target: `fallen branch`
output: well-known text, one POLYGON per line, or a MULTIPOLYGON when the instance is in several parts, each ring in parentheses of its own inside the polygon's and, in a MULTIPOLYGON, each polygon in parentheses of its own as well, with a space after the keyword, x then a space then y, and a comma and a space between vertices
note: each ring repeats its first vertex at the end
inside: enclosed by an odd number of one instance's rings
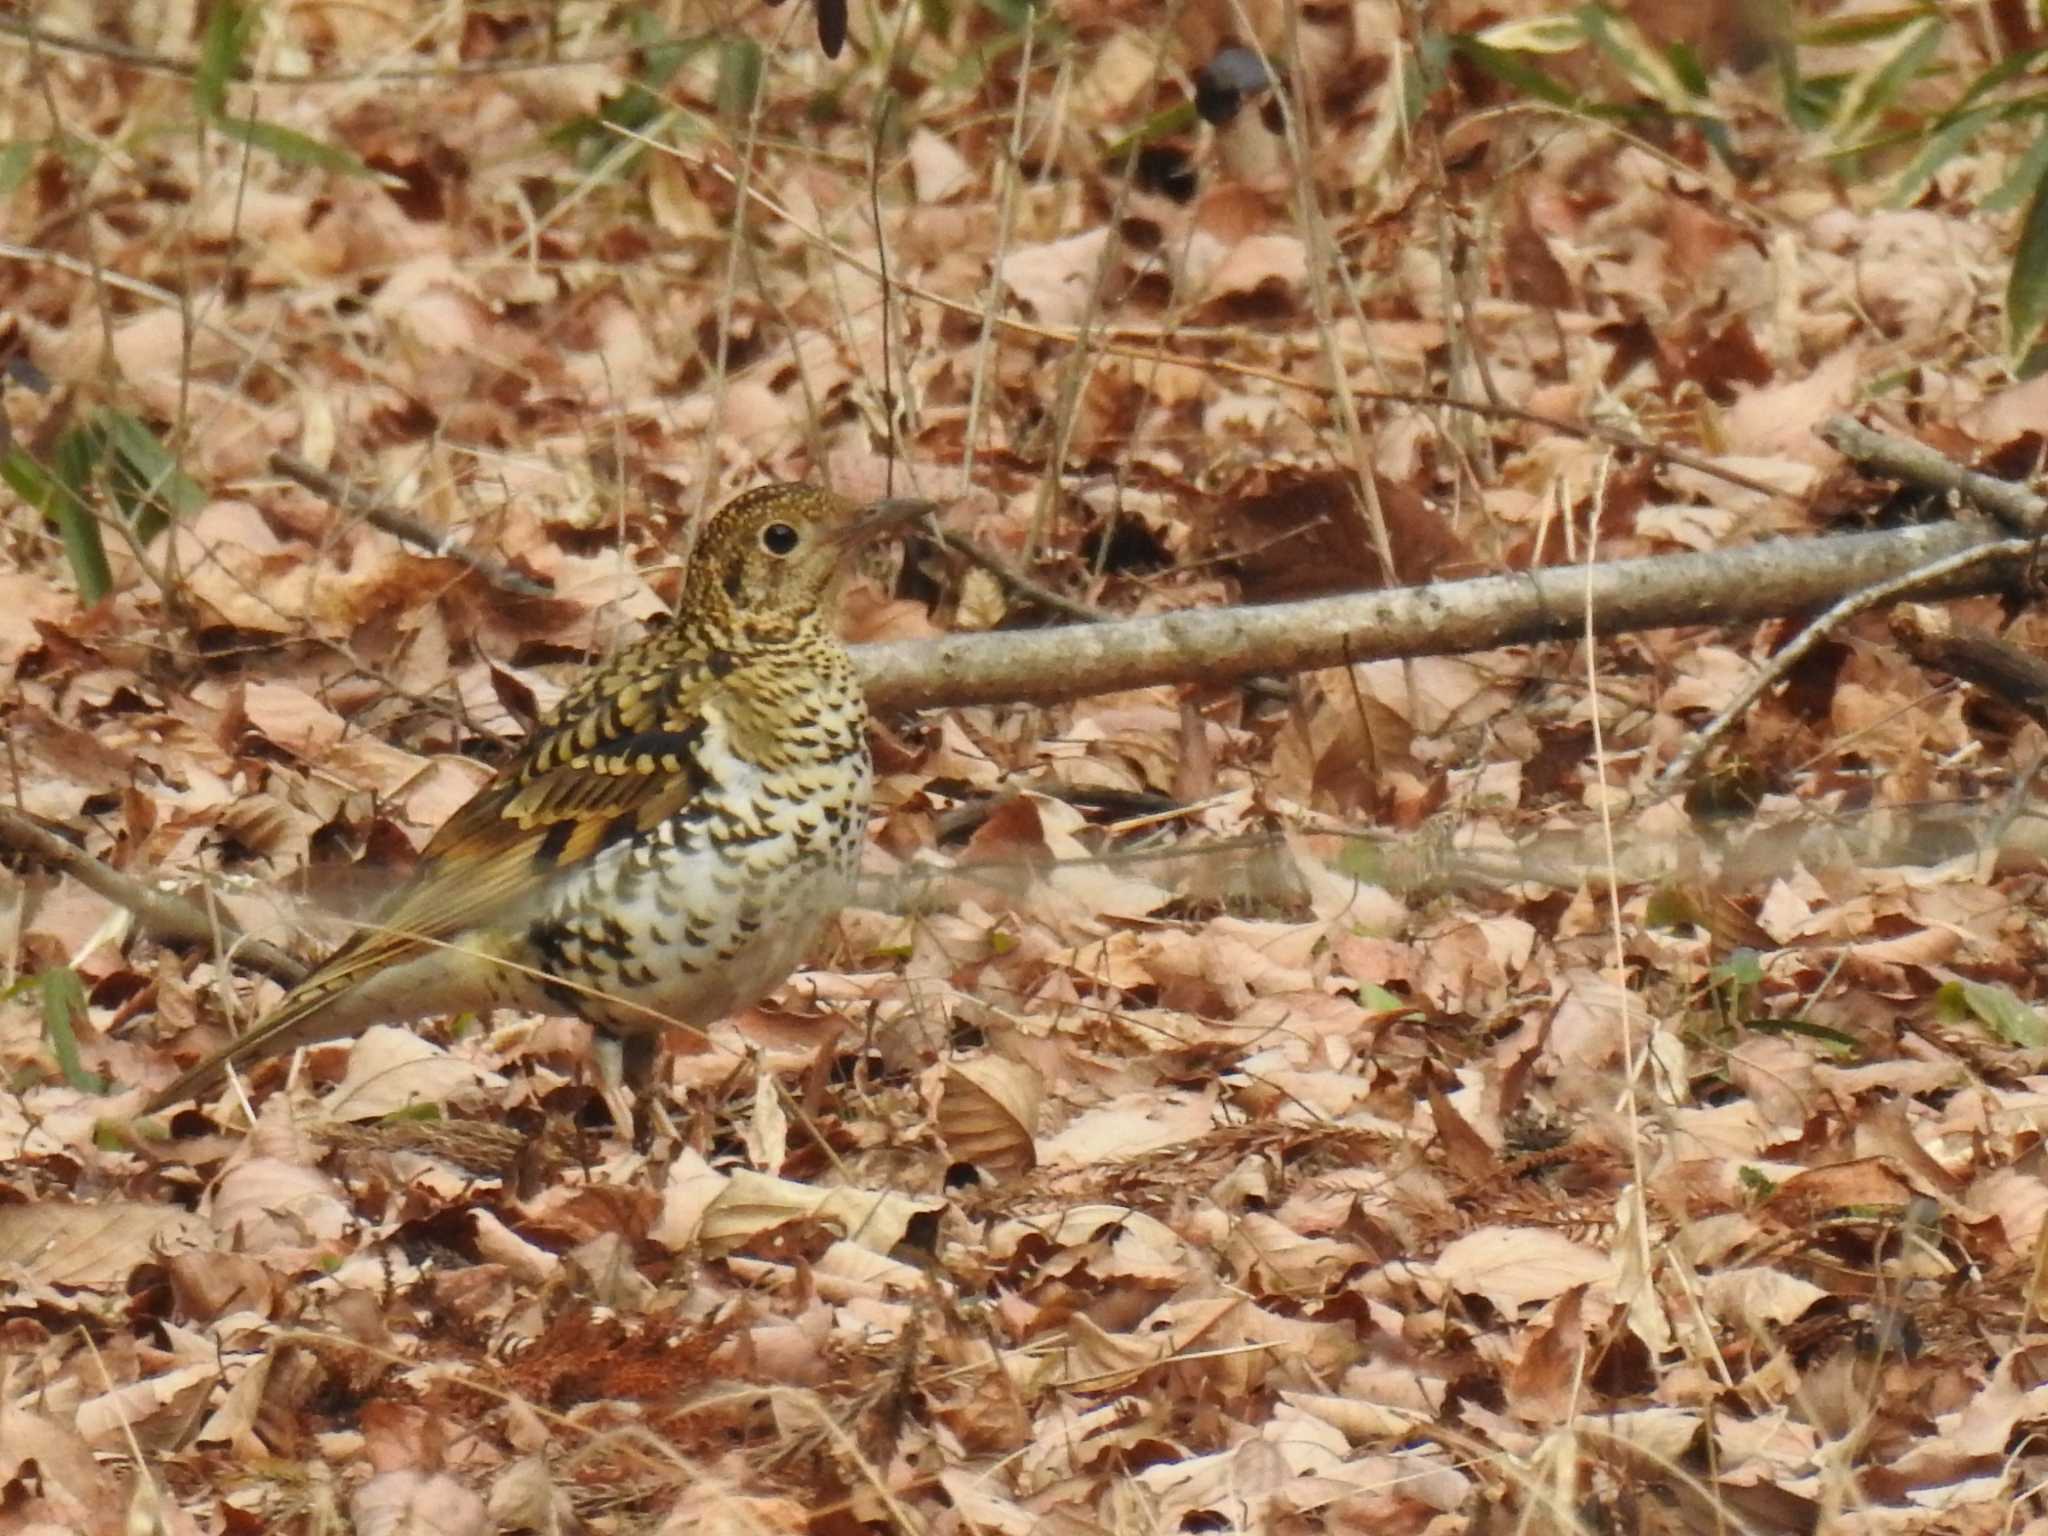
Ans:
POLYGON ((967 537, 946 531, 933 519, 927 518, 924 529, 942 549, 957 553, 994 576, 1000 584, 1028 601, 1082 623, 1101 622, 1107 617, 1102 611, 1083 601, 1069 596, 1047 585, 1025 570, 994 551, 967 537))
MULTIPOLYGON (((1047 703, 1159 684, 1232 682, 1261 673, 1289 673, 1378 659, 1488 651, 1507 645, 1582 638, 1588 622, 1598 636, 1691 625, 1737 624, 1810 612, 2001 540, 1999 527, 1974 520, 1887 531, 1767 542, 1730 550, 1669 555, 1259 606, 1196 610, 1036 631, 968 634, 855 648, 871 702, 879 711, 1007 702, 1047 703)), ((1997 551, 1972 566, 1895 594, 1934 597, 2005 590, 2022 576, 2026 554, 1997 551)))
MULTIPOLYGON (((1995 549, 2001 530, 1986 523, 1955 522, 1893 531, 1762 543, 1739 549, 1663 556, 1269 605, 1193 611, 1046 631, 952 636, 858 648, 871 704, 883 710, 1001 702, 1047 703, 1162 683, 1235 681, 1260 673, 1287 673, 1369 660, 1482 651, 1539 640, 1580 638, 1589 626, 1596 636, 1696 624, 1736 624, 1827 609, 1873 592, 1854 612, 1902 597, 1952 596, 2009 589, 2025 570, 2025 549, 1995 549)), ((2022 486, 1966 469, 1927 447, 1837 416, 1819 428, 1819 435, 1864 467, 1911 484, 1956 495, 2028 535, 2048 530, 2048 501, 2022 486)))
POLYGON ((288 450, 278 450, 271 455, 269 467, 340 509, 359 515, 372 525, 430 555, 456 561, 502 591, 523 596, 552 596, 550 589, 463 545, 455 536, 437 530, 288 450))
POLYGON ((223 915, 214 914, 171 892, 143 883, 108 866, 23 813, 0 806, 0 845, 31 857, 68 876, 134 915, 153 937, 163 941, 201 945, 233 956, 236 960, 290 987, 310 970, 305 963, 273 944, 247 935, 223 915))
POLYGON ((1905 605, 1890 617, 1891 634, 1914 660, 1930 670, 1944 672, 1992 694, 2048 728, 2048 662, 1983 630, 1957 625, 1948 611, 1920 605, 1905 605))
POLYGON ((2015 538, 1962 551, 1888 581, 1878 583, 1844 597, 1804 629, 1793 642, 1782 647, 1708 724, 1695 733, 1655 780, 1648 795, 1652 801, 1679 788, 1713 746, 1767 690, 1783 679, 1819 642, 1855 616, 1898 599, 1904 592, 2000 559, 2024 561, 2032 551, 2032 540, 2015 538))
POLYGON ((1893 479, 1931 491, 1953 494, 1995 517, 2015 533, 2039 536, 2048 530, 2048 501, 2017 482, 2004 480, 1969 469, 1920 442, 1877 431, 1847 417, 1833 417, 1816 430, 1821 438, 1861 467, 1893 479))

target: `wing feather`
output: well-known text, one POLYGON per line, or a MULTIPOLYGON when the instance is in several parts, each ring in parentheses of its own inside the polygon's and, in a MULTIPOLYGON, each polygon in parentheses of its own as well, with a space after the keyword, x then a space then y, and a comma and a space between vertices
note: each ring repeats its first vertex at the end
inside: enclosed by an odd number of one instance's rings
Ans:
POLYGON ((228 1063, 345 1035, 354 1021, 332 1009, 359 980, 443 945, 459 942, 531 901, 555 870, 573 868, 616 840, 651 831, 682 808, 711 781, 700 756, 708 706, 730 672, 680 647, 655 642, 626 651, 565 696, 552 716, 505 767, 431 837, 412 875, 376 917, 288 994, 256 1027, 185 1073, 147 1105, 150 1113, 189 1097, 216 1081, 228 1063))
POLYGON ((525 902, 555 869, 572 868, 620 837, 651 831, 710 782, 699 755, 705 732, 705 704, 722 681, 686 658, 659 653, 628 674, 607 670, 565 698, 552 721, 534 734, 515 759, 431 837, 412 876, 368 929, 342 947, 313 979, 345 964, 351 972, 406 957, 423 945, 443 944, 525 902))

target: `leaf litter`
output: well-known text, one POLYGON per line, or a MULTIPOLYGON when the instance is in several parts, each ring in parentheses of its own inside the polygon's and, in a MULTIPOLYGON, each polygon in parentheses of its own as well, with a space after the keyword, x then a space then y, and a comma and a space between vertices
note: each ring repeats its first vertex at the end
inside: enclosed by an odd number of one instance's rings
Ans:
MULTIPOLYGON (((2048 1226, 2034 727, 1912 669, 1875 617, 1849 627, 1735 728, 1732 803, 1637 808, 1629 796, 1793 631, 1656 632, 1576 645, 1326 670, 1262 692, 1204 686, 883 721, 867 890, 809 971, 675 1056, 677 1140, 650 1159, 583 1112, 580 1025, 500 1016, 370 1033, 257 1071, 258 1117, 181 1115, 161 1143, 108 1135, 119 1109, 59 1073, 37 978, 74 972, 77 1065, 132 1094, 259 1014, 275 988, 222 957, 164 948, 74 877, 10 859, 0 1107, 0 1505, 10 1529, 113 1530, 161 1500, 168 1529, 783 1531, 2046 1530, 2035 1292, 2048 1226)), ((91 855, 308 955, 345 933, 579 666, 665 611, 694 510, 745 482, 823 469, 867 495, 897 474, 959 492, 945 526, 1103 613, 1152 612, 1384 583, 1353 489, 1371 473, 1402 580, 1814 532, 1819 498, 1849 496, 1814 424, 1874 397, 1967 459, 2034 431, 2040 386, 2008 380, 1995 299, 2012 233, 1965 195, 2008 169, 1988 150, 1899 210, 1808 156, 1733 62, 1711 88, 1762 169, 1745 181, 1682 124, 1661 144, 1566 116, 1494 114, 1476 78, 1427 107, 1436 151, 1392 152, 1385 98, 1399 10, 1201 7, 1182 37, 1128 6, 1047 11, 1031 68, 994 7, 900 41, 901 136, 883 145, 882 238, 899 291, 883 305, 865 181, 878 72, 824 62, 770 10, 730 18, 763 67, 752 117, 717 116, 745 50, 702 49, 660 89, 682 130, 588 140, 614 177, 552 145, 573 116, 622 112, 651 56, 591 7, 550 44, 597 62, 381 79, 375 114, 348 87, 247 88, 249 111, 361 156, 373 179, 308 169, 221 133, 152 135, 143 159, 37 160, 6 198, 56 260, 1 268, 27 365, 162 435, 206 500, 136 547, 109 537, 110 595, 81 604, 53 531, 13 507, 0 624, 12 805, 65 827, 91 855), (517 600, 272 476, 274 450, 297 449, 554 591, 517 600), (1333 358, 1356 390, 1442 392, 1621 426, 1787 492, 1777 499, 1509 416, 1375 404, 1354 436, 1328 389, 1333 358), (1220 78, 1246 97, 1222 124, 1189 129, 1184 204, 1101 152, 1220 78), (1317 108, 1305 229, 1277 92, 1317 108)), ((260 64, 288 72, 532 59, 540 16, 460 7, 415 37, 374 11, 263 12, 260 64)), ((920 536, 851 594, 852 639, 1046 622, 1030 592, 920 536)), ((66 129, 159 126, 193 110, 162 77, 101 57, 8 48, 9 83, 66 129)), ((55 396, 8 392, 10 440, 38 444, 55 396)), ((1537 16, 1513 4, 1441 19, 1471 28, 1537 16)), ((1699 6, 1697 45, 1739 9, 1699 6)))

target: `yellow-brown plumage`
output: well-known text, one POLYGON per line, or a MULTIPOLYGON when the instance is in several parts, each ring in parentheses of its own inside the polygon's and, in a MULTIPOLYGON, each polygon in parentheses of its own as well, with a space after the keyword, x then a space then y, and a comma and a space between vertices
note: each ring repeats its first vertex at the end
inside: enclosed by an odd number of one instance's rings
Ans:
POLYGON ((665 1024, 705 1025, 755 1000, 786 976, 825 917, 842 902, 857 865, 871 794, 865 707, 850 659, 830 627, 829 601, 847 544, 875 528, 927 509, 924 503, 883 503, 869 514, 834 494, 798 484, 749 490, 714 514, 692 554, 676 621, 599 664, 572 689, 518 753, 431 838, 412 876, 371 924, 341 947, 254 1028, 153 1096, 151 1113, 210 1088, 230 1065, 436 1013, 503 1005, 576 1014, 596 1025, 607 1078, 616 1083, 625 1051, 643 1069, 665 1024))

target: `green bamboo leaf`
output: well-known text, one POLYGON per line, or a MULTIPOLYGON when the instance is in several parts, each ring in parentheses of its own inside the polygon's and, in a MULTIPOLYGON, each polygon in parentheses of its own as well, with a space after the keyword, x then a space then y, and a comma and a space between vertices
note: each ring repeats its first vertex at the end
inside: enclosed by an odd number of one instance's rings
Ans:
POLYGON ((42 971, 39 978, 45 1034, 65 1082, 78 1091, 99 1095, 107 1092, 107 1083, 97 1075, 84 1070, 80 1057, 75 1022, 86 1016, 86 1000, 82 984, 76 973, 66 965, 42 971))
POLYGON ((237 75, 256 20, 255 12, 231 0, 215 0, 207 20, 192 88, 195 103, 202 114, 211 119, 225 112, 228 82, 237 75))
POLYGON ((2048 167, 2048 126, 2044 126, 2041 135, 2022 157, 2001 185, 1979 202, 1980 211, 1991 213, 2004 212, 2021 206, 2034 197, 2048 167))
POLYGON ((1745 946, 1736 949, 1723 961, 1716 964, 1709 973, 1709 980, 1717 984, 1730 984, 1738 986, 1755 986, 1762 982, 1764 974, 1760 956, 1756 950, 1745 946))
POLYGON ((734 37, 726 40, 720 50, 717 79, 716 100, 719 114, 729 122, 745 122, 750 116, 761 85, 763 56, 759 45, 744 37, 734 37))
POLYGON ((2005 1042, 2026 1048, 2048 1047, 2048 1025, 2037 1012, 2006 989, 1966 980, 1946 982, 1936 993, 1936 1014, 1946 1022, 1957 1023, 1976 1020, 2005 1042))
POLYGON ((1657 52, 1634 24, 1605 4, 1584 4, 1576 12, 1587 38, 1623 71, 1624 75, 1642 92, 1671 112, 1689 112, 1693 98, 1664 55, 1657 52))
POLYGON ((1481 70, 1516 91, 1567 109, 1578 110, 1583 106, 1580 96, 1516 53, 1491 47, 1470 35, 1458 35, 1453 38, 1454 50, 1481 70))
POLYGON ((1842 1031, 1804 1019, 1795 1017, 1782 1019, 1768 1018, 1755 1018, 1746 1021, 1745 1026, 1749 1031, 1760 1034, 1803 1037, 1821 1044, 1838 1057, 1853 1059, 1861 1054, 1862 1047, 1854 1037, 1842 1031))
POLYGON ((1495 50, 1522 53, 1561 53, 1573 51, 1585 42, 1585 32, 1578 14, 1555 14, 1496 24, 1471 35, 1482 45, 1495 50))
POLYGON ((1907 84, 1914 80, 1946 36, 1947 21, 1936 14, 1922 18, 1913 29, 1901 33, 1897 46, 1870 67, 1856 73, 1838 104, 1834 131, 1838 138, 1890 106, 1907 84))
POLYGON ((1798 40, 1802 46, 1817 47, 1849 46, 1893 36, 1917 23, 1940 15, 1940 5, 1931 3, 1908 6, 1886 12, 1868 13, 1846 20, 1826 23, 1801 31, 1798 40))
POLYGON ((0 197, 9 196, 25 182, 35 163, 38 144, 31 140, 19 140, 0 146, 0 197))
POLYGON ((982 8, 996 17, 1012 32, 1022 32, 1031 22, 1036 0, 981 0, 982 8))
POLYGON ((1783 72, 1787 118, 1804 131, 1820 132, 1836 114, 1849 78, 1843 74, 1801 75, 1792 60, 1793 50, 1783 50, 1782 58, 1787 61, 1783 72))
POLYGON ((676 37, 655 17, 642 10, 629 18, 629 29, 644 52, 644 68, 615 94, 601 100, 597 113, 578 116, 548 133, 549 142, 576 152, 581 162, 590 167, 623 149, 622 138, 644 136, 665 115, 674 110, 660 92, 691 57, 716 40, 711 34, 676 37))
POLYGON ((1964 147, 1966 143, 1991 122, 2006 114, 2007 108, 2000 105, 1977 108, 1951 121, 1931 135, 1916 157, 1901 174, 1887 201, 1888 206, 1898 209, 1910 205, 1941 167, 1964 147))
POLYGON ((283 126, 252 117, 231 116, 226 110, 228 83, 242 73, 242 61, 258 19, 258 11, 229 0, 217 0, 209 14, 193 84, 194 101, 202 115, 224 136, 271 154, 287 164, 302 165, 358 178, 371 175, 369 168, 350 152, 283 126))
POLYGON ((1130 157, 1146 145, 1191 131, 1196 127, 1198 120, 1194 103, 1186 100, 1156 112, 1142 124, 1107 147, 1100 157, 1104 167, 1117 172, 1123 171, 1130 157))
POLYGON ((256 119, 220 115, 213 118, 213 125, 223 135, 273 155, 287 164, 302 165, 353 177, 368 177, 373 173, 361 160, 348 151, 275 123, 256 119))
POLYGON ((649 10, 639 9, 628 18, 628 29, 633 34, 635 45, 643 51, 643 63, 637 82, 651 90, 661 90, 691 56, 714 39, 709 33, 682 36, 672 33, 663 19, 649 10))
POLYGON ((0 480, 58 528, 69 565, 85 602, 96 603, 112 591, 113 582, 99 527, 86 494, 99 450, 91 434, 81 429, 73 429, 56 444, 56 466, 49 470, 38 464, 17 444, 0 457, 0 480))
POLYGON ((172 519, 194 514, 206 504, 205 492, 180 470, 173 455, 146 424, 128 412, 108 407, 97 414, 95 422, 108 450, 109 490, 122 510, 132 521, 138 538, 145 542, 155 538, 172 519))
POLYGON ((2025 49, 2006 57, 1980 75, 1945 117, 1944 121, 1970 107, 1984 95, 2033 68, 2036 64, 2048 59, 2048 48, 2025 49))
POLYGON ((1696 53, 1682 42, 1673 42, 1666 48, 1666 62, 1673 76, 1691 97, 1702 100, 1708 97, 1710 89, 1707 74, 1696 53))
POLYGON ((55 447, 54 478, 62 493, 46 511, 58 526, 68 559, 86 602, 98 602, 112 591, 113 582, 90 492, 102 453, 98 438, 87 428, 74 428, 60 438, 55 447))
POLYGON ((18 445, 11 445, 0 458, 0 483, 4 483, 27 505, 46 514, 52 498, 60 492, 46 472, 18 445))
POLYGON ((2009 357, 2017 362, 2028 359, 2048 317, 2048 179, 2037 179, 2023 222, 2008 281, 2006 294, 2007 348, 2009 357))

